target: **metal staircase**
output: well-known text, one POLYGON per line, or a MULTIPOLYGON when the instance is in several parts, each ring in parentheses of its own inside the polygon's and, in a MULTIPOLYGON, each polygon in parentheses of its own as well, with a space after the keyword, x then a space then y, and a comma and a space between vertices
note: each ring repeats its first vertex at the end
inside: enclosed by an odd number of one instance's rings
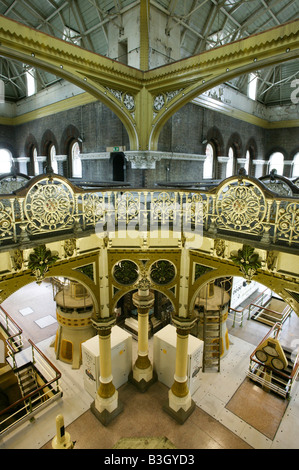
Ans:
POLYGON ((207 312, 206 310, 204 311, 203 334, 204 345, 203 354, 203 364, 202 369, 204 373, 208 369, 215 369, 220 372, 221 341, 221 328, 220 321, 221 313, 220 308, 219 310, 207 312))
POLYGON ((36 378, 36 374, 34 369, 31 364, 25 366, 17 370, 16 369, 16 373, 21 393, 23 397, 30 395, 25 401, 24 403, 28 412, 32 411, 32 409, 40 403, 40 392, 33 394, 31 393, 39 388, 36 378))

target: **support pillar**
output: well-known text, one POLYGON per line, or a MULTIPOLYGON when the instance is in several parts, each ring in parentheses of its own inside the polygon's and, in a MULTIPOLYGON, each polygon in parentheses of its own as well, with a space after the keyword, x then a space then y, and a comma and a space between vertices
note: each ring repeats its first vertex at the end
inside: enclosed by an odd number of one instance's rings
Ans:
POLYGON ((174 382, 168 393, 168 404, 164 405, 163 409, 175 419, 179 424, 183 424, 195 409, 195 404, 191 397, 191 396, 187 383, 187 370, 188 348, 188 340, 191 329, 194 325, 195 319, 179 317, 174 317, 173 322, 176 327, 177 336, 176 351, 176 360, 174 382))
POLYGON ((118 393, 113 384, 111 357, 111 329, 115 322, 115 317, 109 317, 94 321, 93 322, 93 326, 97 329, 99 338, 100 364, 100 383, 95 400, 91 405, 91 410, 93 413, 99 420, 102 424, 107 425, 121 412, 123 411, 123 406, 118 399, 118 393))
POLYGON ((133 295, 132 299, 134 304, 137 308, 138 316, 138 356, 131 373, 129 376, 129 381, 135 385, 141 392, 145 392, 157 379, 157 377, 150 360, 148 356, 148 352, 149 314, 150 309, 153 307, 155 298, 154 299, 154 294, 149 291, 150 283, 149 279, 143 278, 138 284, 138 291, 133 295))

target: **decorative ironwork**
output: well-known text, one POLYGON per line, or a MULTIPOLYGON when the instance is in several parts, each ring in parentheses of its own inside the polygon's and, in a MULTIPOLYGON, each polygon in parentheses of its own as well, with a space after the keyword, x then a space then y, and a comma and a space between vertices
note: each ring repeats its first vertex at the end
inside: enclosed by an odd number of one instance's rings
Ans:
POLYGON ((25 243, 37 236, 63 231, 68 231, 75 234, 80 231, 93 228, 104 236, 109 236, 118 230, 126 230, 133 228, 140 231, 140 239, 145 239, 144 232, 168 229, 181 234, 182 240, 190 233, 203 234, 196 229, 202 228, 217 238, 221 238, 221 233, 228 232, 237 236, 242 233, 252 240, 257 240, 264 244, 272 243, 281 245, 298 246, 299 240, 299 198, 272 197, 257 180, 245 176, 231 177, 212 190, 161 190, 135 190, 125 191, 110 189, 99 191, 85 189, 75 191, 65 178, 56 175, 51 177, 47 176, 34 178, 29 185, 10 196, 0 196, 0 239, 3 244, 25 243))
POLYGON ((12 194, 13 192, 26 185, 30 179, 30 177, 26 175, 10 173, 12 174, 3 175, 0 179, 0 194, 12 194))
POLYGON ((203 199, 202 195, 198 193, 194 193, 196 194, 191 194, 186 196, 186 202, 184 208, 184 216, 186 221, 190 221, 191 223, 196 225, 203 224, 206 218, 207 212, 207 201, 203 199))
POLYGON ((45 245, 41 245, 34 248, 33 253, 30 253, 28 263, 28 267, 36 278, 38 285, 42 282, 45 277, 45 275, 49 270, 50 267, 55 264, 55 263, 59 258, 58 256, 52 253, 50 249, 47 249, 45 245))
POLYGON ((282 207, 280 206, 277 212, 277 237, 281 239, 288 239, 290 245, 292 240, 298 240, 299 236, 299 208, 297 203, 287 203, 282 207))
POLYGON ((23 266, 23 251, 19 249, 15 249, 11 255, 11 259, 12 265, 14 270, 17 271, 21 270, 23 266))
POLYGON ((0 202, 0 236, 1 238, 14 236, 13 235, 13 211, 11 207, 7 205, 7 201, 6 200, 2 202, 0 202))
POLYGON ((151 278, 156 284, 163 285, 169 284, 175 277, 176 272, 173 264, 166 260, 159 260, 152 265, 150 274, 151 278))
POLYGON ((96 223, 100 220, 103 221, 105 217, 106 213, 106 209, 105 200, 102 194, 88 193, 90 194, 84 194, 83 200, 84 208, 84 216, 85 224, 96 223))
POLYGON ((154 109, 158 111, 161 110, 165 103, 165 96, 163 94, 159 94, 154 98, 154 102, 153 105, 154 109))
POLYGON ((123 221, 129 222, 134 219, 137 220, 139 216, 140 204, 138 197, 134 196, 134 194, 129 192, 125 192, 124 194, 119 195, 116 199, 116 206, 115 208, 118 222, 123 221))
POLYGON ((245 179, 239 179, 234 181, 230 181, 223 186, 217 196, 216 205, 216 211, 217 215, 216 222, 218 226, 228 230, 247 232, 256 234, 263 232, 263 223, 267 210, 267 206, 265 197, 262 191, 257 185, 250 183, 245 179))
POLYGON ((164 224, 174 220, 175 216, 176 202, 175 194, 166 192, 159 193, 157 199, 152 194, 151 207, 151 215, 152 219, 160 221, 164 224))
POLYGON ((74 255, 76 251, 76 239, 69 239, 64 241, 64 247, 65 257, 70 257, 74 255))
POLYGON ((139 275, 138 272, 138 266, 133 262, 129 260, 122 260, 114 266, 113 275, 115 279, 119 284, 128 285, 132 284, 137 281, 139 275))
POLYGON ((252 277, 256 274, 257 270, 261 267, 261 261, 258 253, 254 252, 254 248, 248 245, 243 245, 242 251, 240 248, 237 252, 232 252, 230 258, 240 269, 241 273, 243 274, 246 279, 248 283, 252 280, 252 277))
POLYGON ((276 193, 282 196, 292 196, 293 194, 291 189, 286 183, 279 181, 275 181, 269 180, 271 181, 263 181, 263 182, 267 188, 276 193))
POLYGON ((75 221, 74 217, 75 203, 74 194, 69 186, 57 178, 48 178, 37 182, 30 188, 27 194, 24 205, 24 211, 28 222, 27 229, 29 233, 48 232, 63 230, 72 227, 75 221))
POLYGON ((224 257, 226 248, 225 241, 221 239, 215 239, 214 242, 214 248, 215 252, 218 257, 224 257))
POLYGON ((123 102, 126 108, 130 111, 132 111, 135 107, 135 102, 134 98, 131 94, 127 93, 125 93, 123 97, 123 102))
POLYGON ((88 277, 93 281, 94 281, 94 268, 93 264, 87 264, 89 265, 82 266, 76 269, 76 271, 78 271, 82 273, 88 277))
POLYGON ((203 265, 197 263, 195 264, 195 268, 194 281, 195 281, 200 277, 208 272, 212 271, 213 269, 213 268, 203 265))

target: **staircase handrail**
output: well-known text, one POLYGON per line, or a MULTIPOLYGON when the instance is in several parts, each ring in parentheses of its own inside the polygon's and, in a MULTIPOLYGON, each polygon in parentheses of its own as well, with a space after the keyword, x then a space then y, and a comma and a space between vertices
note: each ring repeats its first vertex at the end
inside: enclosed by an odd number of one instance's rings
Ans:
POLYGON ((23 332, 21 328, 16 322, 8 313, 3 307, 4 306, 0 305, 0 309, 4 314, 6 318, 6 326, 7 334, 9 334, 9 329, 8 320, 13 324, 16 330, 17 330, 15 334, 8 336, 5 341, 9 350, 11 350, 12 354, 13 355, 18 352, 15 348, 13 340, 18 336, 19 336, 19 340, 22 346, 22 340, 21 336, 23 332))
MULTIPOLYGON (((233 328, 235 325, 235 320, 236 314, 240 314, 241 320, 240 324, 241 324, 242 327, 243 319, 243 315, 245 310, 247 309, 249 310, 247 319, 249 319, 249 315, 250 311, 249 307, 251 303, 252 302, 250 302, 241 309, 240 310, 232 307, 229 307, 229 312, 228 312, 229 314, 231 310, 232 311, 234 312, 234 317, 233 328)), ((253 300, 253 302, 259 301, 257 300, 262 297, 263 297, 264 293, 270 288, 266 288, 258 294, 253 300)))
POLYGON ((57 382, 61 377, 61 373, 43 352, 29 339, 28 342, 31 344, 32 348, 36 350, 50 366, 55 372, 56 376, 25 396, 21 398, 0 412, 0 416, 5 413, 6 413, 11 409, 22 403, 29 399, 38 392, 42 391, 44 388, 49 387, 52 383, 57 382))
MULTIPOLYGON (((262 344, 266 339, 270 337, 274 330, 277 335, 280 331, 282 326, 280 322, 277 322, 268 332, 262 340, 256 347, 250 356, 250 361, 252 361, 262 366, 266 365, 265 364, 261 362, 256 358, 254 357, 257 350, 260 344, 262 344)), ((294 374, 294 367, 291 374, 287 374, 281 371, 276 370, 275 372, 282 377, 288 379, 288 380, 292 379, 292 378, 294 374)), ((297 371, 299 365, 298 361, 298 357, 297 355, 297 360, 296 369, 297 371)))
MULTIPOLYGON (((250 302, 249 307, 254 306, 254 307, 258 307, 262 310, 272 313, 276 314, 281 315, 281 312, 278 312, 274 310, 269 309, 253 303, 251 303, 250 302)), ((282 323, 288 315, 288 311, 282 311, 283 315, 280 321, 282 323)), ((291 309, 291 307, 287 305, 284 310, 288 307, 291 309)))

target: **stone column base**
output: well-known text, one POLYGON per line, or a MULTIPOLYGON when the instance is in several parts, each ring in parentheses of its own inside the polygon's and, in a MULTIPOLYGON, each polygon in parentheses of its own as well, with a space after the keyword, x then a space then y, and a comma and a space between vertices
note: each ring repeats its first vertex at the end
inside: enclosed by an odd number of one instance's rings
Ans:
POLYGON ((153 369, 152 365, 146 369, 140 369, 135 365, 129 375, 128 380, 131 383, 136 386, 137 389, 141 392, 145 392, 153 383, 157 381, 157 375, 156 373, 153 369))
POLYGON ((91 404, 90 408, 92 412, 102 424, 106 426, 117 416, 123 411, 123 404, 119 402, 118 397, 118 393, 116 390, 112 397, 106 398, 101 397, 97 394, 95 399, 93 403, 91 404))
POLYGON ((168 395, 169 399, 168 403, 163 406, 163 410, 176 420, 179 424, 183 424, 193 412, 196 406, 194 402, 191 397, 190 392, 184 397, 179 397, 175 396, 171 390, 169 390, 168 395))

